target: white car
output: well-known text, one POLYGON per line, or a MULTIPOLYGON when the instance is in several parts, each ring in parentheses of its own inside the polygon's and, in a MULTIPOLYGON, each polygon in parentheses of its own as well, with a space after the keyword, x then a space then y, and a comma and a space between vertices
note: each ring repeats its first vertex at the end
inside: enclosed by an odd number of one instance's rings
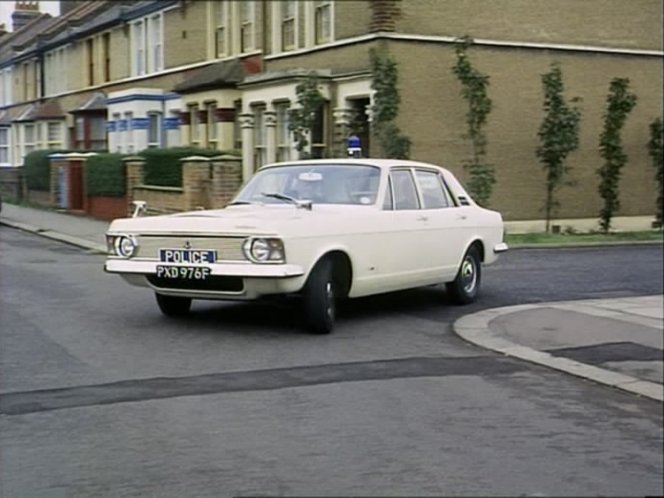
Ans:
POLYGON ((481 286, 481 264, 492 264, 507 247, 503 240, 503 222, 500 214, 477 206, 454 176, 442 167, 414 161, 377 159, 328 159, 278 163, 262 166, 226 208, 157 216, 140 216, 112 221, 106 236, 109 254, 105 264, 106 272, 119 274, 131 284, 152 288, 161 311, 169 317, 188 314, 193 299, 251 300, 270 295, 300 294, 307 326, 314 333, 326 334, 333 330, 337 300, 443 283, 454 301, 461 304, 475 301, 481 286))

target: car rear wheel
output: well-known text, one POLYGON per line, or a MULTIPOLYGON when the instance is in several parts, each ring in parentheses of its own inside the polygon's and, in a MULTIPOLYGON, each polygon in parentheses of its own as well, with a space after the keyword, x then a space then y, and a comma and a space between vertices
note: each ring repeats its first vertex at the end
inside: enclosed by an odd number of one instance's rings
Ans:
POLYGON ((159 308, 164 315, 171 317, 178 317, 183 316, 189 313, 191 307, 192 299, 190 298, 164 295, 156 293, 155 295, 159 308))
POLYGON ((336 285, 333 278, 333 265, 331 259, 324 259, 317 263, 310 275, 305 286, 303 296, 304 311, 307 324, 309 331, 315 334, 329 334, 333 329, 336 316, 336 285))
POLYGON ((456 303, 461 305, 472 303, 476 299, 479 292, 481 280, 481 264, 478 250, 475 246, 471 246, 466 253, 462 261, 458 272, 454 281, 446 284, 446 288, 452 299, 456 303))

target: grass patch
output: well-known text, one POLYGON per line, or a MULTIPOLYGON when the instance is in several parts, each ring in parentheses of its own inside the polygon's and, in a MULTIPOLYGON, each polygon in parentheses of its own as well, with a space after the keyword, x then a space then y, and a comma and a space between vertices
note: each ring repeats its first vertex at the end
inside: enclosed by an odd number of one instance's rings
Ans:
POLYGON ((515 234, 508 234, 504 237, 507 243, 515 246, 527 244, 568 244, 572 245, 577 244, 596 244, 609 243, 646 241, 663 242, 663 232, 660 230, 647 230, 645 231, 637 231, 617 232, 605 234, 603 233, 585 233, 569 234, 537 233, 515 234))

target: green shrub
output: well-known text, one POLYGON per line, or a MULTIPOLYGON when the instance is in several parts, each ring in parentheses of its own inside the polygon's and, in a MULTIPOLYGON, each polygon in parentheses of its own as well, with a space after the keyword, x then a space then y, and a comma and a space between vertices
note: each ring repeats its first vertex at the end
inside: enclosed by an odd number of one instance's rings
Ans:
POLYGON ((62 150, 36 150, 26 155, 23 168, 25 179, 28 189, 40 191, 50 191, 50 161, 48 156, 55 153, 63 153, 68 151, 62 150))
POLYGON ((195 156, 213 157, 232 152, 227 152, 211 149, 203 149, 191 147, 175 147, 164 149, 146 149, 137 154, 146 160, 144 168, 144 183, 148 185, 152 185, 172 187, 182 187, 182 172, 181 159, 190 156, 195 156))
POLYGON ((102 153, 88 158, 85 173, 87 195, 96 196, 123 197, 126 192, 126 174, 125 167, 122 161, 124 155, 117 153, 102 153))

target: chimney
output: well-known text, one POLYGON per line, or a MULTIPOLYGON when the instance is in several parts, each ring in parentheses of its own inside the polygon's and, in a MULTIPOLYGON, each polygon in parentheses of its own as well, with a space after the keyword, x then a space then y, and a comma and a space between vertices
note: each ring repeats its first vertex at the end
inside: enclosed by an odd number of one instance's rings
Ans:
POLYGON ((35 18, 40 16, 39 5, 39 1, 33 0, 15 1, 15 10, 12 15, 13 31, 16 32, 35 18))

